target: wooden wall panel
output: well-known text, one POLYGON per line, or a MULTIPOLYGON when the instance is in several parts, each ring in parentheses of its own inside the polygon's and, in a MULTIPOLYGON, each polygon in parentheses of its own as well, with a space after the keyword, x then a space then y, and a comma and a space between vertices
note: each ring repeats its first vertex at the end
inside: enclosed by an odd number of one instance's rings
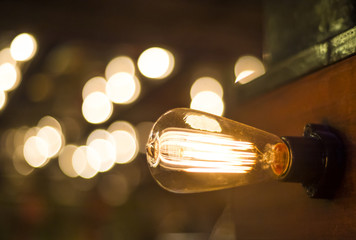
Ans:
POLYGON ((237 239, 356 239, 356 233, 356 55, 326 68, 316 72, 247 102, 237 104, 233 119, 282 136, 302 135, 305 123, 327 123, 341 132, 347 147, 347 168, 342 184, 335 198, 331 200, 315 199, 308 198, 300 184, 271 182, 233 189, 232 200, 234 212, 237 239))

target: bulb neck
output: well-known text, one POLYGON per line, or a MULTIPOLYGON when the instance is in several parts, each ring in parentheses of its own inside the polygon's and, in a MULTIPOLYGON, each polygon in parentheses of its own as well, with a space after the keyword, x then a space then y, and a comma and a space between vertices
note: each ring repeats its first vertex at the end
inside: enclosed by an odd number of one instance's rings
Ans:
POLYGON ((285 173, 277 178, 278 180, 288 182, 298 182, 302 183, 308 195, 314 198, 331 198, 334 194, 336 189, 339 184, 344 168, 344 148, 339 136, 328 126, 313 124, 306 125, 303 137, 282 137, 289 149, 290 155, 290 161, 289 166, 285 173))

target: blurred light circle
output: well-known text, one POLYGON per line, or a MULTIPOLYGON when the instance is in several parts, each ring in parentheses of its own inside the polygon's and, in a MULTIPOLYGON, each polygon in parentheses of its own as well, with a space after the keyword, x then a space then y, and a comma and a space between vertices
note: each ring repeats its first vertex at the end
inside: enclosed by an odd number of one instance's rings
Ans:
POLYGON ((14 146, 17 146, 24 145, 24 143, 27 138, 25 138, 25 136, 26 132, 30 129, 28 127, 24 126, 21 127, 15 130, 14 141, 13 140, 14 146))
POLYGON ((23 145, 18 145, 15 150, 12 157, 14 167, 17 172, 22 175, 25 176, 29 175, 34 169, 34 168, 29 165, 24 158, 23 153, 23 145))
POLYGON ((0 85, 0 90, 4 91, 8 91, 13 90, 18 86, 21 79, 21 75, 20 72, 16 66, 10 63, 7 62, 0 65, 0 80, 1 78, 0 85))
POLYGON ((41 128, 47 126, 49 126, 55 129, 60 133, 62 132, 62 128, 61 125, 58 120, 51 116, 43 116, 39 121, 37 125, 37 127, 41 128))
POLYGON ((36 168, 44 166, 47 162, 48 156, 48 144, 41 138, 36 136, 32 136, 26 140, 23 150, 24 157, 28 164, 31 166, 36 168))
POLYGON ((97 129, 93 131, 89 134, 89 135, 86 142, 86 145, 88 145, 93 141, 96 139, 104 139, 109 141, 113 143, 114 143, 114 139, 113 138, 109 132, 103 129, 97 129))
MULTIPOLYGON (((104 139, 97 138, 99 139, 95 139, 89 144, 89 148, 90 147, 98 153, 99 157, 99 162, 98 166, 96 165, 95 164, 96 169, 100 172, 105 172, 109 170, 114 166, 116 158, 116 151, 115 147, 111 141, 104 139)), ((93 164, 92 167, 94 167, 93 164)))
POLYGON ((59 166, 62 172, 69 177, 74 178, 78 176, 77 172, 74 170, 72 162, 73 156, 74 153, 77 148, 77 146, 73 145, 66 145, 60 152, 58 158, 58 160, 59 166))
POLYGON ((243 56, 239 58, 235 64, 234 70, 236 78, 235 83, 237 82, 241 84, 244 84, 249 82, 264 74, 265 74, 265 68, 262 62, 257 58, 253 56, 243 56))
POLYGON ((201 77, 194 82, 191 88, 190 93, 190 94, 192 100, 199 92, 206 91, 210 91, 216 93, 221 99, 223 96, 223 89, 221 85, 216 79, 209 77, 201 77))
POLYGON ((157 47, 153 47, 146 50, 139 56, 138 61, 138 67, 141 73, 145 76, 149 78, 158 79, 162 79, 170 75, 174 67, 174 62, 175 62, 173 54, 167 50, 162 48, 157 47))
POLYGON ((87 146, 79 146, 74 152, 72 160, 72 163, 74 171, 80 176, 87 179, 93 178, 96 175, 98 171, 93 168, 92 165, 96 165, 97 161, 98 158, 99 160, 99 157, 96 151, 87 146))
POLYGON ((28 129, 27 130, 24 135, 25 142, 28 138, 29 138, 33 136, 37 136, 37 134, 40 129, 40 128, 36 126, 37 127, 32 127, 28 129))
POLYGON ((135 86, 135 90, 133 94, 130 99, 129 99, 124 103, 122 104, 129 104, 135 101, 139 96, 141 92, 141 84, 139 80, 136 76, 133 76, 133 78, 135 86))
POLYGON ((105 72, 105 76, 107 80, 115 74, 120 72, 124 72, 129 74, 133 76, 135 75, 135 65, 133 61, 130 57, 126 56, 118 56, 110 61, 106 67, 105 72))
POLYGON ((0 51, 0 65, 4 63, 9 63, 13 65, 16 65, 16 59, 15 61, 11 55, 11 53, 10 48, 5 48, 0 51))
POLYGON ((90 94, 84 99, 82 107, 82 112, 84 117, 89 123, 96 124, 102 123, 109 119, 110 118, 112 114, 113 108, 111 101, 109 99, 104 93, 100 92, 95 92, 90 94))
POLYGON ((3 91, 0 90, 0 110, 2 110, 5 106, 7 102, 7 93, 3 91))
POLYGON ((113 132, 110 134, 114 137, 116 145, 116 163, 125 164, 131 162, 136 156, 138 152, 138 147, 136 139, 132 134, 126 131, 120 130, 118 130, 113 132))
POLYGON ((82 95, 83 99, 84 99, 90 94, 94 92, 100 92, 105 93, 106 91, 106 80, 102 77, 97 76, 90 79, 86 82, 82 90, 82 95))
POLYGON ((136 131, 134 126, 130 123, 126 121, 114 121, 108 128, 108 132, 112 133, 113 132, 119 130, 125 131, 129 133, 136 138, 136 131))
POLYGON ((18 61, 26 61, 32 58, 34 55, 37 49, 37 43, 35 38, 31 35, 27 33, 22 33, 14 38, 11 44, 10 48, 11 54, 14 59, 18 61))
POLYGON ((190 108, 206 112, 220 116, 222 116, 224 109, 224 105, 223 101, 216 93, 208 91, 204 91, 199 93, 192 99, 191 103, 190 108))
POLYGON ((37 134, 38 138, 39 137, 47 143, 48 149, 48 157, 53 157, 58 154, 62 146, 62 137, 60 132, 56 129, 50 126, 44 126, 46 127, 42 127, 37 134))
POLYGON ((115 103, 124 104, 131 103, 133 98, 134 97, 136 92, 140 90, 140 88, 138 80, 133 76, 129 74, 124 72, 120 72, 115 74, 111 77, 108 80, 106 87, 106 93, 110 100, 115 103))

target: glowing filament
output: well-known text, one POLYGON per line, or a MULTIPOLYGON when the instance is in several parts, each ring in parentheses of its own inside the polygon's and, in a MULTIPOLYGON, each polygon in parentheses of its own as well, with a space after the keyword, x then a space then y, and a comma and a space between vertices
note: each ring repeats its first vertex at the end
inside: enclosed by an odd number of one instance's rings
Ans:
POLYGON ((159 163, 162 167, 173 170, 177 170, 189 172, 209 172, 232 173, 246 173, 252 170, 257 161, 257 153, 256 148, 252 143, 243 141, 237 141, 231 137, 221 134, 205 134, 200 131, 190 131, 185 129, 171 128, 167 128, 162 134, 159 139, 158 161, 155 165, 159 163))

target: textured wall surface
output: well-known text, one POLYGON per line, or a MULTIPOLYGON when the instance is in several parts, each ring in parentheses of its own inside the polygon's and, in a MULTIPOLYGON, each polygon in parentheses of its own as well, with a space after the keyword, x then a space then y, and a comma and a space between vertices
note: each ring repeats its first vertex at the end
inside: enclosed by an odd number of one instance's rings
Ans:
POLYGON ((302 135, 305 123, 322 123, 330 125, 340 131, 346 144, 347 154, 346 172, 341 185, 334 199, 330 200, 308 198, 300 184, 271 182, 238 188, 233 191, 233 212, 237 239, 353 239, 356 232, 356 86, 356 55, 289 84, 242 104, 237 104, 234 119, 241 122, 263 129, 281 136, 295 136, 302 135))

